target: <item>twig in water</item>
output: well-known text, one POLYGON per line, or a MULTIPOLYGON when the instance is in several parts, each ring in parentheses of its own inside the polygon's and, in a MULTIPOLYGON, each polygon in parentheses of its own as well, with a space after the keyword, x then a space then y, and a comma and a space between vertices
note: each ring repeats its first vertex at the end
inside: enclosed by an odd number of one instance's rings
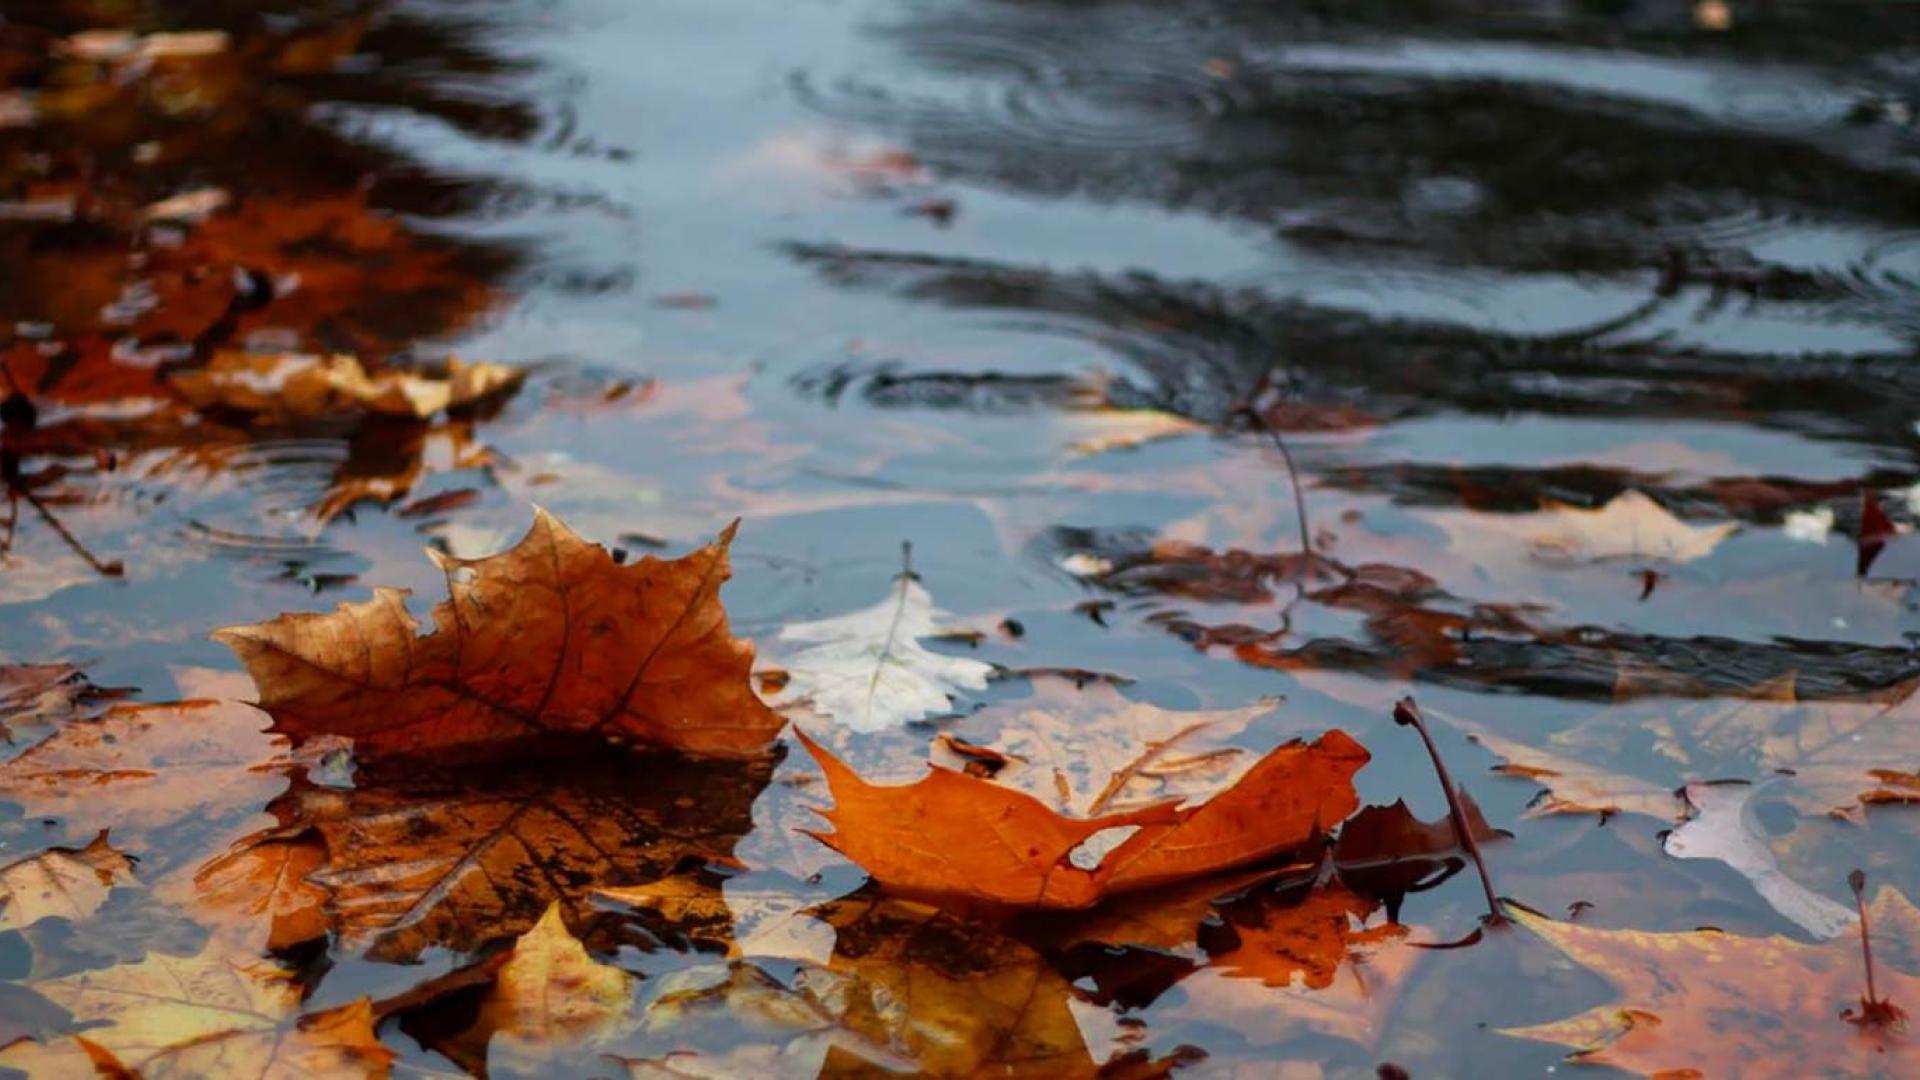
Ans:
POLYGON ((1484 921, 1488 925, 1503 925, 1510 921, 1492 885, 1490 875, 1458 793, 1457 789, 1414 700, 1408 695, 1395 704, 1394 719, 1400 725, 1414 727, 1424 743, 1444 792, 1457 840, 1476 866, 1488 907, 1488 914, 1484 921))
POLYGON ((1896 1031, 1905 1027, 1906 1013, 1890 1000, 1881 998, 1878 994, 1875 981, 1875 970, 1870 940, 1870 929, 1867 908, 1864 901, 1866 877, 1863 871, 1856 869, 1848 875, 1848 881, 1855 898, 1859 922, 1866 984, 1866 991, 1857 1010, 1850 1008, 1842 1012, 1842 1018, 1860 1027, 1879 1027, 1896 1031))

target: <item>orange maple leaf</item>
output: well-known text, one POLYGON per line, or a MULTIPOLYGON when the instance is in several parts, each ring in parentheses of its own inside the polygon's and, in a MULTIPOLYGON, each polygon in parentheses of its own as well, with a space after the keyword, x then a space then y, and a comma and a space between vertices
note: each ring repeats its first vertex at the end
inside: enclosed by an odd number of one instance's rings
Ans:
POLYGON ((476 560, 433 555, 447 574, 451 597, 434 608, 435 632, 421 638, 400 589, 380 588, 369 602, 342 604, 331 614, 289 614, 261 624, 227 628, 214 634, 245 661, 280 732, 295 735, 334 734, 353 738, 362 758, 457 749, 484 750, 542 735, 597 736, 657 745, 709 756, 743 758, 762 753, 784 722, 760 701, 749 684, 752 645, 732 637, 717 591, 727 577, 732 526, 713 544, 675 560, 647 558, 627 567, 541 510, 526 537, 508 552, 476 560))
POLYGON ((1296 848, 1331 829, 1359 805, 1350 778, 1370 757, 1364 748, 1341 731, 1329 731, 1312 744, 1294 740, 1270 752, 1229 788, 1193 807, 1167 801, 1122 813, 1086 818, 1064 816, 1029 795, 980 778, 937 766, 913 785, 873 786, 798 729, 796 733, 824 770, 836 805, 820 813, 835 827, 832 833, 810 833, 858 864, 879 882, 911 894, 973 898, 1014 905, 1049 908, 1086 908, 1110 894, 1146 888, 1244 865, 1296 848), (1088 868, 1081 844, 1107 830, 1130 827, 1137 830, 1088 868))

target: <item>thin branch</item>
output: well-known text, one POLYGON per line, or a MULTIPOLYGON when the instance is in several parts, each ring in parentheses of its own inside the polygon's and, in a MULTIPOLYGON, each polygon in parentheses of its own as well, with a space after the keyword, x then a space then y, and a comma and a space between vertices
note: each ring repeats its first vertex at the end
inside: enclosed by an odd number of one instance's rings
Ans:
POLYGON ((1415 701, 1409 696, 1401 699, 1394 707, 1394 720, 1400 725, 1414 727, 1423 741, 1444 791, 1457 840, 1476 866, 1482 885, 1489 913, 1485 921, 1489 925, 1502 925, 1509 921, 1494 888, 1484 859, 1455 785, 1415 701))

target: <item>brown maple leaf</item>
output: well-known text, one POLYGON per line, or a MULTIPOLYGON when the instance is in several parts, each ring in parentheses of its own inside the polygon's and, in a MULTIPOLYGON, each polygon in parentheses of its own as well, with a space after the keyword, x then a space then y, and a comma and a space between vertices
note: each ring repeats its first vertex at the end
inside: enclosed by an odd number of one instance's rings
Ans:
POLYGON ((371 601, 341 605, 331 615, 295 614, 215 633, 247 664, 279 731, 294 735, 331 734, 353 738, 361 758, 458 750, 489 752, 538 737, 585 736, 658 745, 696 754, 738 758, 762 754, 784 722, 758 699, 749 682, 753 648, 731 636, 718 590, 729 575, 727 549, 735 530, 730 526, 715 543, 674 561, 649 557, 623 567, 605 548, 586 542, 543 510, 517 547, 495 556, 470 560, 432 554, 447 574, 450 598, 434 608, 435 631, 422 638, 399 589, 378 589, 371 601))
POLYGON ((1227 870, 1292 850, 1329 831, 1359 805, 1350 778, 1369 759, 1366 750, 1340 731, 1329 731, 1313 744, 1294 741, 1270 751, 1226 789, 1194 807, 1167 802, 1090 818, 1066 817, 1026 793, 937 765, 913 785, 871 785, 827 750, 796 731, 825 772, 836 805, 822 813, 835 831, 814 835, 862 867, 879 882, 910 894, 968 897, 1021 906, 1084 909, 1107 895, 1227 870), (1116 845, 1099 852, 1083 843, 1115 828, 1134 830, 1116 845))
MULTIPOLYGON (((1780 936, 1752 938, 1712 930, 1660 933, 1583 926, 1516 912, 1514 917, 1575 962, 1609 979, 1619 991, 1616 1000, 1563 1020, 1506 1030, 1505 1034, 1575 1047, 1574 1059, 1648 1076, 1737 1076, 1749 1078, 1913 1076, 1920 1068, 1920 1043, 1896 1025, 1852 1022, 1842 1015, 1860 1005, 1864 983, 1860 941, 1850 934, 1811 946, 1780 936)), ((1868 910, 1875 938, 1888 937, 1892 948, 1874 952, 1908 956, 1920 940, 1920 913, 1898 891, 1883 889, 1868 910)), ((1909 1007, 1920 1004, 1920 971, 1882 962, 1877 971, 1881 1000, 1909 1007)))
MULTIPOLYGON (((274 963, 230 950, 216 937, 196 956, 174 956, 152 951, 140 962, 39 981, 33 988, 89 1026, 73 1037, 102 1077, 231 1077, 255 1080, 304 1080, 311 1077, 385 1078, 393 1056, 374 1036, 372 1008, 366 999, 324 1011, 300 1014, 301 992, 292 972, 274 963)), ((45 1066, 49 1049, 23 1043, 0 1052, 0 1065, 45 1066)))

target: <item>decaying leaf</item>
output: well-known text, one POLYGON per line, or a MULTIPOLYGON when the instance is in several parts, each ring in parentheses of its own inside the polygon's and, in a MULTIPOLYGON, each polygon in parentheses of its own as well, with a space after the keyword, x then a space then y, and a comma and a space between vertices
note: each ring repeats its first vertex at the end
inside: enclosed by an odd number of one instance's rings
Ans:
POLYGON ((215 634, 245 661, 280 732, 350 736, 362 758, 402 753, 493 752, 503 744, 554 735, 590 736, 664 746, 697 754, 738 758, 762 754, 783 722, 756 697, 749 683, 752 646, 731 636, 718 590, 727 577, 731 527, 715 543, 674 561, 648 557, 625 567, 542 510, 522 542, 503 554, 472 560, 434 555, 447 574, 451 597, 434 608, 435 631, 422 638, 399 590, 379 589, 371 601, 342 605, 329 615, 287 614, 267 623, 225 629, 215 634))
POLYGON ((292 972, 270 961, 226 950, 216 938, 197 956, 174 956, 152 951, 140 962, 38 982, 34 988, 89 1025, 79 1039, 103 1076, 258 1078, 262 1080, 305 1080, 310 1077, 387 1077, 392 1056, 374 1036, 372 1011, 366 999, 324 1011, 300 1014, 301 993, 292 972))
POLYGON ((104 831, 82 849, 54 848, 0 868, 0 931, 22 929, 44 918, 58 917, 78 923, 100 909, 115 886, 133 884, 133 862, 110 845, 104 831))
POLYGON ((1822 939, 1835 937, 1855 926, 1853 910, 1812 891, 1784 874, 1758 825, 1748 820, 1749 804, 1759 789, 1747 784, 1717 784, 1693 782, 1684 789, 1690 817, 1668 834, 1662 847, 1669 856, 1686 859, 1704 858, 1721 860, 1747 878, 1775 910, 1812 935, 1822 939))
MULTIPOLYGON (((1829 814, 1859 820, 1867 805, 1920 801, 1920 697, 1912 680, 1870 697, 1805 701, 1798 699, 1793 676, 1785 676, 1755 686, 1741 696, 1700 701, 1646 698, 1610 707, 1553 738, 1555 750, 1531 753, 1594 761, 1622 755, 1622 747, 1651 736, 1658 760, 1687 775, 1763 779, 1776 774, 1787 778, 1776 789, 1779 796, 1807 814, 1829 814)), ((1650 786, 1645 781, 1632 781, 1638 789, 1650 786)))
MULTIPOLYGON (((1851 934, 1811 946, 1782 937, 1752 938, 1711 930, 1664 933, 1609 929, 1549 921, 1522 911, 1514 916, 1574 962, 1607 978, 1618 989, 1618 999, 1562 1021, 1508 1030, 1506 1034, 1574 1047, 1574 1059, 1648 1076, 1732 1076, 1763 1078, 1903 1076, 1920 1071, 1920 1042, 1895 1026, 1851 1021, 1842 1015, 1859 1007, 1865 986, 1860 940, 1851 934)), ((1885 960, 1888 953, 1909 955, 1920 939, 1920 913, 1897 891, 1883 888, 1868 910, 1874 936, 1892 938, 1894 948, 1876 948, 1879 997, 1905 1009, 1920 1003, 1920 973, 1885 960)))
POLYGON ((220 408, 280 421, 369 413, 420 419, 496 397, 517 387, 525 373, 507 365, 448 360, 444 375, 388 370, 371 374, 357 358, 347 355, 258 354, 227 350, 214 355, 204 366, 172 375, 171 384, 197 409, 220 408))
POLYGON ((886 885, 913 894, 969 897, 1022 906, 1083 909, 1107 895, 1227 870, 1291 850, 1329 832, 1359 805, 1350 778, 1369 758, 1362 746, 1336 729, 1311 744, 1295 741, 1272 750, 1225 790, 1195 807, 1165 803, 1089 818, 1067 818, 1023 792, 937 765, 913 785, 873 786, 800 731, 799 736, 826 773, 835 806, 823 814, 835 831, 816 835, 886 885), (1130 828, 1118 845, 1075 852, 1098 833, 1130 828))
POLYGON ((934 653, 920 642, 940 632, 943 613, 934 608, 930 593, 910 575, 902 574, 888 598, 871 607, 830 619, 787 625, 777 638, 791 647, 779 657, 779 666, 788 673, 788 681, 772 702, 777 706, 806 702, 815 711, 859 732, 879 731, 948 710, 953 696, 964 690, 984 689, 993 667, 977 660, 934 653))

